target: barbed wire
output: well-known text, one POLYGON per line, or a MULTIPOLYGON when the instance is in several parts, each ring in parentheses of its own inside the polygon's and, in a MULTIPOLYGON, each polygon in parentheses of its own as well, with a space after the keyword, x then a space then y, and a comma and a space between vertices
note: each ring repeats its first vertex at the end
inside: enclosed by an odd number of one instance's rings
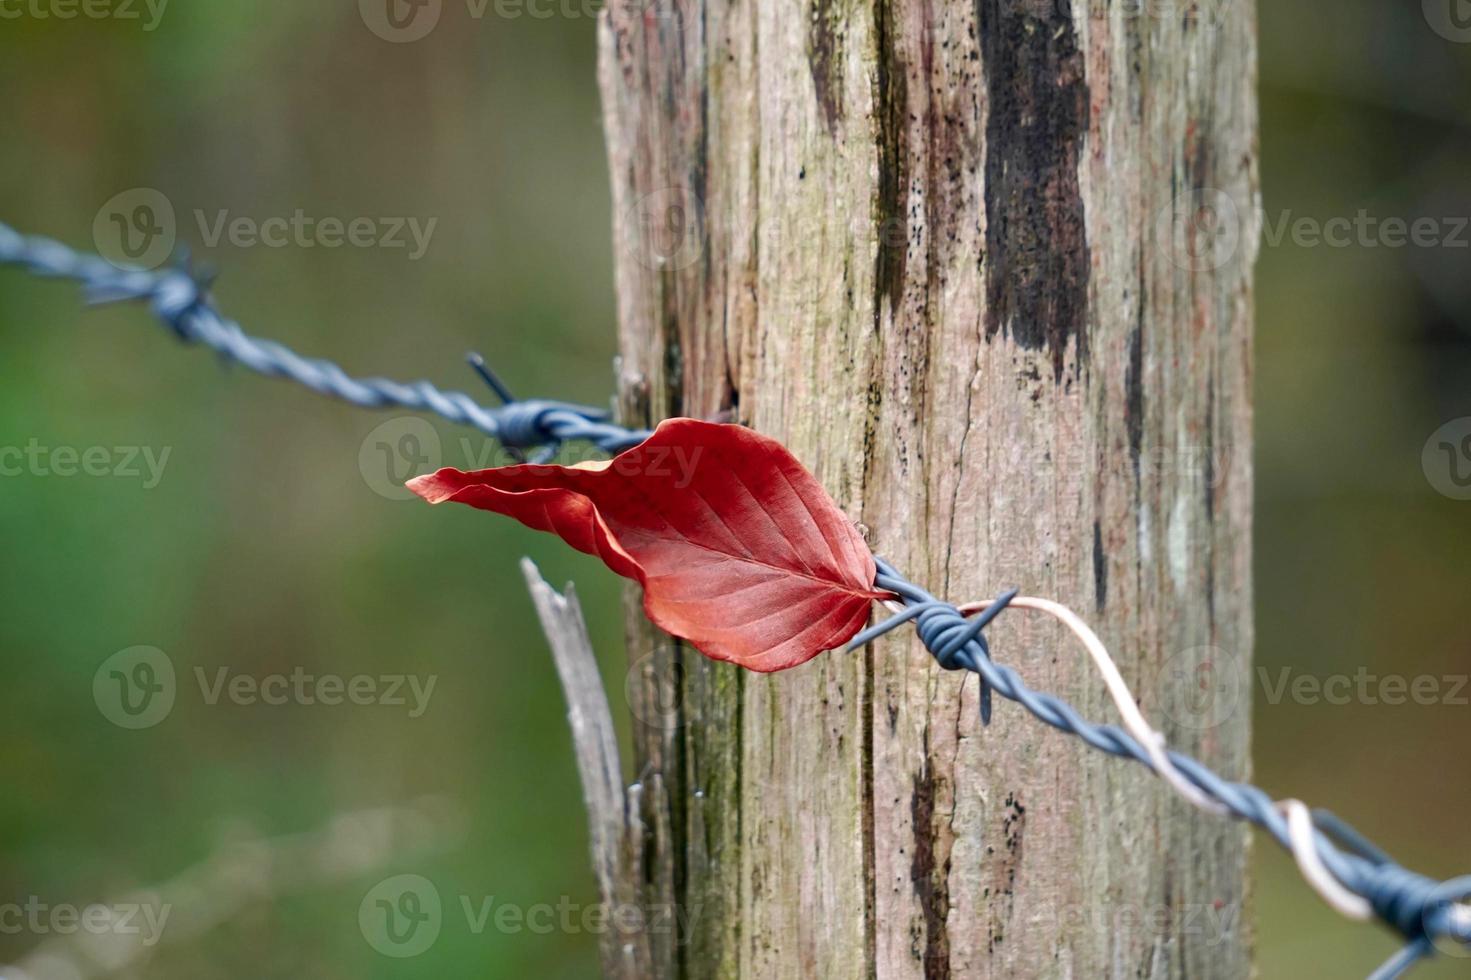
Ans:
MULTIPOLYGON (((1404 869, 1377 850, 1357 846, 1363 837, 1328 811, 1313 811, 1311 834, 1294 833, 1288 817, 1293 807, 1280 805, 1258 787, 1224 779, 1193 758, 1174 751, 1166 751, 1170 763, 1201 792, 1239 818, 1263 828, 1294 855, 1309 881, 1316 880, 1309 868, 1316 860, 1335 880, 1365 904, 1360 908, 1334 907, 1356 919, 1376 915, 1406 938, 1408 946, 1372 975, 1371 980, 1391 980, 1420 959, 1434 954, 1436 941, 1443 939, 1471 948, 1471 908, 1459 903, 1471 896, 1471 875, 1442 882, 1404 869), (1335 842, 1335 837, 1352 851, 1344 851, 1335 842)), ((1007 606, 1014 594, 1005 594, 971 620, 958 607, 938 599, 905 578, 881 558, 875 587, 897 593, 906 608, 901 613, 860 633, 850 642, 849 650, 862 646, 908 621, 914 622, 922 642, 944 669, 972 671, 981 677, 983 718, 989 716, 988 700, 991 689, 1020 704, 1043 723, 1077 736, 1097 750, 1139 762, 1159 774, 1148 747, 1117 726, 1091 724, 1063 699, 1031 690, 1012 668, 993 662, 980 628, 1007 606)))
MULTIPOLYGON (((1189 756, 1150 743, 1158 734, 1124 712, 1133 734, 1114 725, 1090 723, 1063 699, 1030 689, 1013 668, 992 661, 983 629, 1017 597, 1008 592, 993 602, 960 607, 936 598, 878 557, 876 586, 898 595, 900 613, 856 635, 847 649, 858 648, 911 621, 922 643, 943 669, 974 672, 980 679, 980 708, 983 725, 991 719, 993 691, 1021 705, 1038 719, 1108 754, 1135 761, 1172 782, 1180 793, 1209 812, 1224 812, 1262 828, 1293 854, 1305 877, 1335 908, 1354 919, 1377 918, 1402 936, 1406 943, 1369 980, 1391 980, 1444 947, 1471 956, 1471 875, 1439 881, 1401 867, 1338 817, 1324 810, 1310 811, 1296 800, 1276 801, 1256 786, 1227 780, 1189 756), (1182 777, 1198 792, 1191 793, 1176 781, 1182 777)), ((209 281, 181 263, 160 270, 128 269, 46 238, 24 236, 0 222, 0 265, 19 266, 38 276, 79 281, 90 303, 141 301, 181 340, 210 348, 226 359, 263 375, 288 379, 322 394, 368 408, 402 408, 430 413, 475 428, 514 451, 536 449, 536 461, 550 459, 562 442, 585 441, 612 455, 641 443, 651 432, 620 427, 603 410, 551 400, 517 400, 477 357, 472 362, 503 404, 485 408, 464 392, 442 390, 427 381, 404 383, 384 378, 353 378, 332 361, 303 357, 281 344, 250 336, 216 310, 209 295, 209 281)))
POLYGON ((288 379, 320 393, 366 408, 403 408, 431 413, 456 423, 470 426, 512 449, 539 448, 546 450, 566 441, 586 441, 611 454, 632 447, 649 435, 610 424, 607 411, 550 400, 511 400, 494 375, 485 374, 506 403, 489 409, 461 391, 443 391, 426 381, 403 383, 380 377, 353 378, 331 360, 306 358, 278 343, 249 336, 235 323, 220 315, 208 297, 208 282, 181 263, 155 271, 117 266, 98 256, 81 254, 51 239, 23 236, 0 223, 0 264, 20 265, 39 277, 72 279, 82 283, 89 303, 98 304, 135 300, 147 303, 156 316, 182 340, 207 346, 229 360, 264 375, 288 379))

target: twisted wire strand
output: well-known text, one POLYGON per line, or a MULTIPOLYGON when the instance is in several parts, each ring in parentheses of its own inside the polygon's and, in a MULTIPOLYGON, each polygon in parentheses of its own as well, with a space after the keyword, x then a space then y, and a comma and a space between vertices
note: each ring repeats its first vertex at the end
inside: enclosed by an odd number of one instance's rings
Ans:
MULTIPOLYGON (((1215 816, 1226 816, 1229 812, 1222 805, 1206 797, 1175 768, 1168 756, 1165 736, 1150 725, 1143 715, 1136 699, 1113 659, 1096 633, 1073 611, 1053 600, 1017 595, 1006 604, 1009 609, 1028 609, 1048 614, 1071 631, 1082 644, 1097 668, 1129 734, 1149 753, 1149 767, 1182 797, 1196 807, 1215 816)), ((958 607, 960 613, 967 615, 982 611, 992 605, 988 600, 958 607)))
MULTIPOLYGON (((24 236, 0 222, 0 265, 16 265, 40 277, 77 280, 92 303, 140 300, 182 340, 201 344, 260 374, 291 380, 322 394, 368 408, 398 407, 430 413, 474 428, 512 448, 539 448, 541 460, 563 442, 586 441, 613 455, 643 441, 651 432, 617 426, 600 410, 551 400, 511 401, 498 407, 484 407, 463 392, 445 392, 426 381, 403 383, 384 378, 353 378, 332 361, 302 357, 281 344, 252 337, 214 308, 205 283, 180 266, 154 271, 121 267, 45 238, 24 236)), ((944 670, 966 670, 979 676, 981 721, 990 722, 993 691, 1021 705, 1037 719, 1105 753, 1137 762, 1158 774, 1157 753, 1115 725, 1090 723, 1063 699, 1030 689, 1015 670, 992 660, 982 631, 1017 595, 1004 593, 973 619, 904 578, 892 565, 878 557, 876 587, 897 594, 902 612, 861 632, 848 646, 854 650, 912 620, 923 644, 944 670)), ((1369 980, 1392 980, 1443 946, 1471 954, 1471 875, 1440 882, 1397 865, 1340 819, 1317 810, 1310 829, 1313 860, 1374 915, 1403 936, 1406 942, 1369 980)), ((1224 779, 1190 756, 1168 749, 1167 758, 1179 774, 1232 815, 1260 827, 1303 862, 1304 828, 1299 827, 1295 846, 1290 807, 1285 809, 1257 787, 1224 779)))
POLYGON ((180 265, 153 271, 118 267, 95 255, 83 255, 51 239, 23 236, 0 223, 0 264, 18 265, 41 277, 80 280, 89 301, 95 304, 134 300, 147 303, 157 318, 170 327, 180 339, 210 348, 226 359, 264 375, 289 379, 316 392, 366 408, 402 408, 435 414, 450 421, 472 427, 512 448, 553 447, 565 441, 587 441, 612 454, 631 447, 649 435, 610 424, 605 411, 567 403, 544 400, 515 401, 495 408, 484 407, 463 391, 443 391, 427 381, 405 383, 379 377, 353 378, 332 361, 304 357, 278 343, 253 337, 215 310, 205 284, 180 265))
MULTIPOLYGON (((921 641, 945 670, 967 670, 980 676, 983 692, 993 691, 1020 704, 1043 723, 1076 736, 1099 751, 1138 762, 1155 772, 1149 750, 1118 726, 1091 724, 1063 699, 1030 689, 1014 669, 991 661, 985 638, 969 633, 974 624, 956 606, 939 600, 898 573, 889 563, 878 557, 875 587, 897 593, 905 611, 860 633, 848 646, 851 651, 913 619, 921 641)), ((1408 945, 1373 975, 1373 980, 1393 980, 1420 959, 1435 954, 1437 939, 1461 945, 1471 954, 1471 922, 1461 902, 1471 897, 1471 875, 1443 883, 1375 857, 1341 851, 1328 834, 1314 827, 1311 840, 1317 859, 1346 890, 1365 901, 1371 911, 1405 937, 1408 945)), ((1221 804, 1235 817, 1249 821, 1270 833, 1286 850, 1296 853, 1288 816, 1268 794, 1253 785, 1226 780, 1189 756, 1169 749, 1169 762, 1205 795, 1221 804)), ((1007 593, 987 608, 987 613, 1001 610, 1015 593, 1007 593)), ((1333 818, 1339 828, 1347 825, 1333 818)))

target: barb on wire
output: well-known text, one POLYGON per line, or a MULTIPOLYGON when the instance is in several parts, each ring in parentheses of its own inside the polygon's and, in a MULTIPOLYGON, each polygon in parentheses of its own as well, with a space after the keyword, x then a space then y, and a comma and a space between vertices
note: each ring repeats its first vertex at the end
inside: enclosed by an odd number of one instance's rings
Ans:
MULTIPOLYGON (((974 672, 980 678, 982 721, 990 721, 993 691, 1021 705, 1036 718, 1106 753, 1138 762, 1172 782, 1181 793, 1207 810, 1222 811, 1262 828, 1293 854, 1308 881, 1335 907, 1356 918, 1373 915, 1401 935, 1407 944, 1372 975, 1371 980, 1392 980, 1442 946, 1471 954, 1471 875, 1440 882, 1399 866, 1338 818, 1293 801, 1277 802, 1257 787, 1224 779, 1192 758, 1168 749, 1138 713, 1122 709, 1128 729, 1091 723, 1061 698, 1031 690, 1013 668, 993 662, 982 629, 1011 605, 1041 609, 1048 600, 1020 599, 1012 591, 989 603, 962 608, 937 599, 879 558, 876 586, 899 595, 898 614, 858 634, 849 649, 868 643, 912 620, 920 639, 943 669, 974 672)), ((157 271, 121 268, 48 239, 23 236, 0 223, 0 265, 17 265, 38 276, 78 280, 92 302, 141 301, 183 341, 201 344, 260 374, 289 379, 320 393, 368 408, 398 407, 427 412, 474 427, 512 449, 537 449, 536 461, 546 460, 563 441, 587 441, 611 455, 641 443, 651 433, 617 426, 600 410, 557 401, 517 400, 477 355, 470 362, 502 403, 487 409, 462 392, 445 392, 425 381, 403 383, 381 378, 354 379, 330 360, 304 358, 280 344, 251 337, 213 308, 206 281, 181 265, 157 271)), ((1090 630, 1075 627, 1119 699, 1108 656, 1090 630)))

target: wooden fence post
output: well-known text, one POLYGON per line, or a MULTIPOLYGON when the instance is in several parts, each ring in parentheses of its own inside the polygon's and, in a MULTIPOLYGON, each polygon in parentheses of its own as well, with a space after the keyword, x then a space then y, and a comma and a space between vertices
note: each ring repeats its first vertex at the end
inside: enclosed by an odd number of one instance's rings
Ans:
MULTIPOLYGON (((628 423, 723 413, 785 442, 865 529, 872 547, 933 592, 959 603, 1017 586, 1082 610, 1114 650, 1146 713, 1179 746, 1232 778, 1247 775, 1251 641, 1251 266, 1257 229, 1255 14, 1246 0, 871 0, 782 4, 761 0, 612 0, 600 23, 600 73, 615 206, 622 407, 628 423)), ((1140 768, 1098 755, 1000 700, 990 728, 979 727, 975 678, 940 671, 908 630, 853 656, 835 652, 788 673, 762 677, 710 662, 650 630, 631 600, 632 701, 647 831, 647 901, 678 904, 688 927, 651 940, 657 977, 1246 977, 1251 965, 1245 828, 1191 811, 1140 768)), ((1098 720, 1115 720, 1098 678, 1060 629, 1008 613, 991 630, 993 655, 1098 720)))

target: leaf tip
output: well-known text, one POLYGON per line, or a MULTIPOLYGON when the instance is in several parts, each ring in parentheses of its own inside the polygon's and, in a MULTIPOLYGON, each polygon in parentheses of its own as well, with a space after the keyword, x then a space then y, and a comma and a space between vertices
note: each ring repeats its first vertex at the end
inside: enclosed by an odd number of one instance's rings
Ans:
POLYGON ((420 475, 409 480, 405 483, 406 488, 430 504, 438 504, 452 497, 458 488, 450 477, 462 474, 452 468, 444 468, 430 474, 420 475))

